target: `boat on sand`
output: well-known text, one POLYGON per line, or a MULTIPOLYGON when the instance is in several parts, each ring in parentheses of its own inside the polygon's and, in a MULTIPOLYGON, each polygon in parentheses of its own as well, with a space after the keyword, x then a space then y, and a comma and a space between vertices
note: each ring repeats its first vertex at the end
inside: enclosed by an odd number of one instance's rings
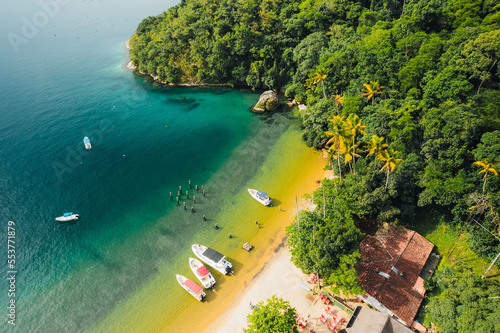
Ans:
POLYGON ((232 264, 226 260, 224 255, 212 249, 202 245, 198 244, 193 244, 192 249, 196 256, 204 262, 215 269, 223 274, 228 275, 232 272, 232 264))
POLYGON ((212 288, 216 282, 215 279, 207 268, 198 260, 193 258, 189 258, 189 264, 193 272, 198 279, 205 288, 212 288))
POLYGON ((271 199, 268 195, 267 193, 253 189, 248 189, 248 191, 251 195, 253 197, 258 201, 264 205, 266 206, 270 206, 271 204, 271 199))
POLYGON ((200 286, 193 281, 181 275, 176 274, 176 277, 179 284, 194 297, 199 301, 203 301, 206 296, 206 294, 200 286))

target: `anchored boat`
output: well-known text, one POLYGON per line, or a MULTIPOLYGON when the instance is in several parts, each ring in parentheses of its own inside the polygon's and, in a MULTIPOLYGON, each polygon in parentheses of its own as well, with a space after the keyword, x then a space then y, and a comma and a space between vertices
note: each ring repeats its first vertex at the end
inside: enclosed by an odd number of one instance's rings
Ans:
POLYGON ((271 199, 268 195, 267 193, 253 189, 248 189, 249 193, 258 201, 266 206, 270 206, 271 204, 271 199))
POLYGON ((215 283, 215 279, 207 268, 198 260, 193 258, 189 258, 189 262, 191 269, 195 275, 205 288, 212 288, 215 283))
POLYGON ((196 256, 206 263, 210 266, 214 268, 223 274, 228 275, 232 272, 232 264, 226 260, 224 255, 212 249, 202 245, 197 244, 193 244, 192 249, 196 256))
POLYGON ((85 147, 88 151, 89 150, 92 148, 90 141, 88 137, 84 137, 83 141, 85 145, 85 147))
POLYGON ((55 219, 56 221, 61 222, 67 222, 74 221, 79 219, 79 214, 74 214, 71 212, 66 212, 68 213, 64 213, 63 216, 57 217, 55 219))
POLYGON ((176 274, 176 277, 179 284, 194 297, 199 301, 203 301, 206 296, 206 294, 200 286, 193 281, 181 275, 176 274))

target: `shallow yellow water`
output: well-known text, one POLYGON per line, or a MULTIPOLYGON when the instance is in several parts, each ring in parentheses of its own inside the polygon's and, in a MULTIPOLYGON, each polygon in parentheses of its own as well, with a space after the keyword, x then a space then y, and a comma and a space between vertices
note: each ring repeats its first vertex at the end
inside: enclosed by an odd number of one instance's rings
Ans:
MULTIPOLYGON (((228 308, 242 290, 262 268, 282 241, 285 235, 284 227, 290 223, 295 212, 295 195, 297 195, 300 207, 302 200, 301 196, 305 193, 309 193, 317 187, 324 174, 325 159, 321 157, 319 152, 307 147, 302 141, 300 130, 293 124, 282 134, 265 161, 251 181, 227 199, 218 215, 210 218, 221 226, 220 230, 211 229, 202 234, 198 242, 213 248, 224 254, 233 263, 234 275, 225 276, 211 269, 217 281, 215 291, 207 291, 206 302, 198 302, 180 287, 172 289, 172 284, 176 284, 171 272, 172 262, 158 268, 158 273, 151 278, 131 297, 121 303, 91 331, 100 332, 201 332, 228 308), (266 191, 273 199, 273 207, 265 207, 249 196, 247 188, 253 188, 266 191), (243 251, 242 246, 247 241, 255 247, 251 252, 243 251), (260 222, 260 229, 256 226, 255 221, 260 222), (231 240, 228 233, 232 234, 231 240)), ((187 267, 188 255, 172 259, 175 267, 187 267)), ((222 168, 219 175, 214 175, 221 177, 234 166, 229 165, 222 168)), ((193 278, 187 268, 184 275, 193 278)))

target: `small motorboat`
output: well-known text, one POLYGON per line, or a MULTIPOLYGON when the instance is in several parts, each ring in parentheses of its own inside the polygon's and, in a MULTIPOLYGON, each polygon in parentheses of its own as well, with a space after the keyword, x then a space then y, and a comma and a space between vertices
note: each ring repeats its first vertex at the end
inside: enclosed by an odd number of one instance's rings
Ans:
POLYGON ((85 147, 88 151, 89 150, 92 148, 90 141, 88 137, 84 137, 83 141, 85 145, 85 147))
POLYGON ((216 282, 215 279, 207 268, 198 260, 193 258, 189 258, 189 262, 191 269, 195 275, 205 288, 212 288, 216 282))
POLYGON ((266 206, 270 206, 271 204, 271 199, 268 195, 267 193, 253 189, 248 189, 248 191, 251 195, 253 197, 258 201, 266 206))
POLYGON ((55 219, 56 221, 61 222, 66 222, 75 221, 79 219, 79 214, 74 214, 71 212, 66 212, 68 213, 64 213, 63 216, 57 217, 55 219))
POLYGON ((193 244, 192 249, 196 256, 209 265, 215 269, 223 274, 228 275, 232 272, 232 264, 226 260, 224 255, 212 249, 202 245, 198 244, 193 244))
POLYGON ((206 294, 200 286, 193 281, 181 275, 176 274, 176 277, 179 284, 194 297, 199 301, 203 301, 206 296, 206 294))

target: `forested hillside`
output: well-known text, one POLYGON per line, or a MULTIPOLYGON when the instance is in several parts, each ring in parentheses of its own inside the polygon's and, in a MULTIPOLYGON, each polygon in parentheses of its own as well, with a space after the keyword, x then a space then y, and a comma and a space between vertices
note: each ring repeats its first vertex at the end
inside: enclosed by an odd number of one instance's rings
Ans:
MULTIPOLYGON (((325 210, 320 192, 313 195, 318 207, 314 214, 304 213, 301 237, 292 226, 288 230, 294 263, 305 271, 318 270, 332 283, 345 289, 358 290, 352 270, 359 255, 356 248, 362 235, 356 228, 379 222, 401 223, 412 229, 430 217, 466 234, 470 247, 477 255, 490 262, 500 250, 500 216, 500 65, 500 3, 496 0, 426 0, 416 1, 288 0, 186 0, 161 15, 144 19, 131 39, 131 58, 141 71, 169 83, 192 82, 214 83, 282 91, 287 96, 307 105, 307 110, 300 112, 305 142, 310 146, 328 151, 330 166, 338 178, 323 184, 327 189, 325 210), (332 235, 336 235, 337 243, 332 247, 332 235), (337 278, 346 275, 350 281, 337 278)), ((471 327, 462 319, 470 315, 464 309, 485 295, 493 299, 486 304, 480 302, 473 321, 482 323, 476 332, 500 332, 499 316, 492 304, 498 304, 498 288, 474 278, 469 281, 477 293, 461 301, 463 311, 448 312, 459 303, 457 295, 443 291, 459 281, 436 280, 435 294, 443 293, 441 298, 430 304, 431 315, 444 332, 467 332, 471 327)), ((469 276, 470 270, 461 266, 453 276, 469 276)))

